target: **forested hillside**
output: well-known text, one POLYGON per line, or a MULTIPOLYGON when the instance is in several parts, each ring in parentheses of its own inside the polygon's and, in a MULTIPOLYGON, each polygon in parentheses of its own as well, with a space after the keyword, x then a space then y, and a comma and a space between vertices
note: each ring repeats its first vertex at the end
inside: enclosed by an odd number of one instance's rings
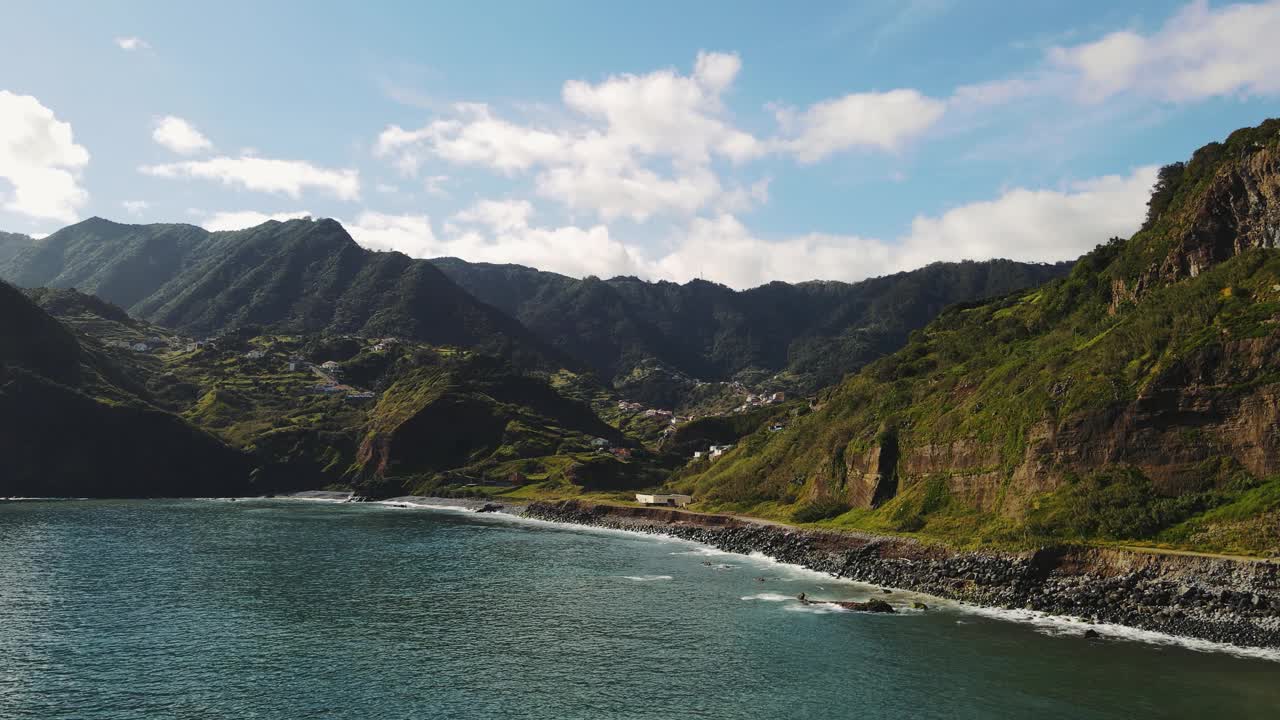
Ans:
MULTIPOLYGON (((1043 265, 1000 260, 981 262, 937 263, 921 269, 851 284, 819 281, 794 284, 776 282, 742 292, 702 280, 687 283, 647 282, 631 277, 579 280, 522 266, 469 263, 452 257, 432 261, 456 282, 478 298, 509 313, 545 341, 584 362, 620 387, 636 383, 636 373, 655 363, 673 374, 700 380, 741 380, 757 388, 809 393, 904 345, 908 335, 953 303, 998 296, 1066 274, 1071 264, 1043 265)), ((661 388, 647 393, 662 396, 661 388)), ((655 379, 671 383, 669 376, 655 379)))

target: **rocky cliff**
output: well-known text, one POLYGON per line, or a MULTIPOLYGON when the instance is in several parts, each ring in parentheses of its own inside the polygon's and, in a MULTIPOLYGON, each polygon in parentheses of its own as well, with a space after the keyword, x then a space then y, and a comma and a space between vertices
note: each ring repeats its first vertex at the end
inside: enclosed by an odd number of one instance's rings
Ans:
POLYGON ((1067 278, 1030 291, 952 308, 914 337, 907 347, 853 377, 821 398, 821 409, 779 434, 759 433, 705 472, 684 476, 677 485, 702 497, 708 507, 765 508, 822 506, 843 523, 870 529, 915 532, 961 542, 1037 543, 1073 539, 1151 540, 1190 547, 1207 540, 1215 549, 1254 553, 1280 552, 1280 537, 1255 528, 1280 522, 1280 310, 1280 121, 1269 121, 1201 150, 1180 170, 1153 222, 1128 241, 1111 240, 1080 260, 1067 278))

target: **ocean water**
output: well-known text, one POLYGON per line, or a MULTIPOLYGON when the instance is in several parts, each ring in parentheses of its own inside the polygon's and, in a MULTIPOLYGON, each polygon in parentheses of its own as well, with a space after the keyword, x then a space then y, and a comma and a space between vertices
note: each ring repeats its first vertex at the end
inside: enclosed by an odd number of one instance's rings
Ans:
POLYGON ((834 599, 882 597, 903 605, 915 596, 839 581, 760 559, 726 554, 680 541, 455 511, 279 500, 243 501, 85 501, 0 503, 0 718, 266 718, 1073 718, 1280 718, 1280 654, 1252 657, 1131 638, 1114 628, 1102 642, 1083 639, 1083 626, 1026 616, 1018 620, 925 599, 935 608, 889 616, 846 612, 795 602, 796 593, 834 599))

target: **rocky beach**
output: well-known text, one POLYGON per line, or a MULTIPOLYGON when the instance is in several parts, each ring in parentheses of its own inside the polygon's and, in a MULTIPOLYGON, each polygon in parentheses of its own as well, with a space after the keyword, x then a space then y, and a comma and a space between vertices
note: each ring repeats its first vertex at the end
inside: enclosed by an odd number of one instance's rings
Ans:
POLYGON ((987 607, 1030 610, 1245 647, 1280 648, 1280 564, 1268 561, 1126 549, 1066 546, 1021 553, 957 551, 904 538, 793 528, 729 516, 692 513, 673 509, 614 506, 572 500, 553 503, 534 502, 522 514, 535 519, 671 536, 739 554, 759 553, 782 562, 852 580, 922 593, 987 607))

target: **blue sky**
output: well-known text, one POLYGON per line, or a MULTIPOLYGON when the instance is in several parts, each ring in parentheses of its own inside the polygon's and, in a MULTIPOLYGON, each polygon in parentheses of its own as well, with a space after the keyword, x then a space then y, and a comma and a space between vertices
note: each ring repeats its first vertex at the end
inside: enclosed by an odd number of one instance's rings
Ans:
POLYGON ((338 218, 366 246, 426 257, 449 254, 480 261, 519 262, 578 276, 628 274, 682 281, 699 276, 744 288, 775 279, 859 279, 942 260, 995 257, 1042 261, 1072 258, 1112 235, 1129 235, 1140 220, 1154 169, 1236 129, 1280 113, 1280 3, 887 1, 840 3, 646 2, 441 3, 223 2, 195 8, 183 3, 55 3, 6 1, 0 41, 10 61, 0 64, 0 228, 39 235, 93 214, 133 222, 189 222, 220 230, 301 214, 338 218))

